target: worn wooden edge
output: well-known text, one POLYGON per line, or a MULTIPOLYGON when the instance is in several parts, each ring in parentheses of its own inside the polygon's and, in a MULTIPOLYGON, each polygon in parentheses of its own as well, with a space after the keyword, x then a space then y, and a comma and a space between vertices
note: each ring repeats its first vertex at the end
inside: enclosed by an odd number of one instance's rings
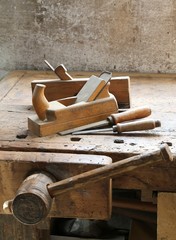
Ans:
MULTIPOLYGON (((109 136, 103 138, 103 140, 101 135, 95 135, 95 141, 91 143, 91 135, 86 139, 79 136, 73 136, 67 135, 63 137, 65 138, 60 138, 59 141, 49 141, 50 137, 46 137, 42 138, 36 137, 34 139, 34 136, 28 132, 23 132, 23 131, 18 134, 27 134, 27 138, 15 141, 7 140, 0 140, 0 151, 15 151, 40 152, 42 148, 43 152, 62 153, 68 153, 83 154, 87 153, 90 154, 94 154, 110 156, 114 161, 118 161, 128 157, 143 153, 144 152, 158 149, 158 145, 152 145, 145 147, 142 144, 137 150, 136 148, 134 153, 132 145, 131 147, 131 142, 127 143, 120 148, 116 149, 117 145, 111 141, 114 139, 110 139, 110 144, 105 148, 107 149, 102 148, 102 141, 105 141, 109 136), (100 145, 95 144, 100 142, 100 145)), ((175 167, 176 165, 176 155, 175 148, 171 147, 173 155, 173 160, 172 162, 175 167)), ((57 134, 53 136, 53 140, 58 137, 57 134)))
POLYGON ((113 161, 110 157, 103 155, 82 154, 66 153, 41 152, 37 152, 31 151, 33 152, 11 151, 0 151, 0 162, 4 161, 5 163, 18 162, 26 162, 24 163, 30 162, 35 164, 35 162, 47 163, 49 164, 54 163, 58 164, 63 163, 71 163, 69 162, 76 164, 90 164, 95 163, 93 164, 100 165, 109 164, 113 161))

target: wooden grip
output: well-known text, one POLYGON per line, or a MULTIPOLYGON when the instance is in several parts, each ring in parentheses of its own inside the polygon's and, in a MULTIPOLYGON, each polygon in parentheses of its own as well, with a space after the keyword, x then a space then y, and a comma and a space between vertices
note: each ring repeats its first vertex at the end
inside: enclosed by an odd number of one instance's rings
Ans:
POLYGON ((161 125, 160 121, 158 120, 140 120, 136 121, 127 123, 118 123, 118 124, 113 126, 113 131, 116 132, 120 133, 124 132, 133 131, 139 131, 153 129, 157 127, 160 127, 161 125))
POLYGON ((36 84, 35 88, 33 92, 32 100, 33 106, 40 120, 45 120, 46 116, 46 110, 48 109, 49 105, 49 103, 44 94, 44 93, 46 86, 42 84, 36 84))
POLYGON ((129 110, 126 111, 121 113, 112 114, 108 119, 112 124, 116 124, 121 122, 133 120, 146 117, 150 115, 151 113, 151 109, 147 107, 138 107, 140 108, 136 108, 129 110))
POLYGON ((51 110, 53 112, 54 110, 54 115, 56 111, 64 107, 64 105, 59 102, 55 101, 48 102, 48 101, 45 96, 44 92, 46 87, 44 84, 36 84, 34 89, 32 98, 33 106, 37 114, 39 119, 42 120, 46 120, 44 119, 51 120, 55 120, 55 116, 50 116, 51 114, 50 115, 51 110))

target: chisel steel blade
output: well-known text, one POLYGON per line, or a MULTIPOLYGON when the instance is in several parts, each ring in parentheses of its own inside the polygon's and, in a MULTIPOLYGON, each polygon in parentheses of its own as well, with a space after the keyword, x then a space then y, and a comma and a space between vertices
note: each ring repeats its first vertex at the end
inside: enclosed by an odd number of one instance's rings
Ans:
POLYGON ((69 134, 73 133, 74 132, 85 130, 97 128, 95 129, 104 127, 109 126, 111 125, 109 121, 107 120, 103 120, 101 121, 97 121, 99 122, 92 123, 85 125, 75 128, 66 130, 58 133, 63 136, 69 134))

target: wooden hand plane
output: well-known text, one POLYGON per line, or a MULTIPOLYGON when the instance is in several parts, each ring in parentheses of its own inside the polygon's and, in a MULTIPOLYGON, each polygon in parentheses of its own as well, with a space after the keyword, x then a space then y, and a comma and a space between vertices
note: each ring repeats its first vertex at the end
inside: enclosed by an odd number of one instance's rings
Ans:
MULTIPOLYGON (((89 79, 89 78, 85 77, 87 74, 83 77, 83 76, 77 73, 76 75, 72 72, 75 76, 79 76, 79 78, 76 78, 70 75, 67 70, 65 66, 62 64, 55 68, 46 60, 45 61, 45 62, 53 72, 57 75, 57 79, 53 79, 33 80, 31 83, 32 92, 34 91, 36 84, 42 84, 46 85, 45 94, 46 97, 48 101, 54 101, 57 99, 65 98, 77 95, 79 92, 89 79)), ((112 76, 110 82, 110 89, 109 87, 110 92, 114 95, 118 103, 120 109, 121 108, 130 108, 130 101, 131 103, 130 96, 130 77, 128 76, 112 76)), ((99 77, 101 78, 101 74, 99 77)))
POLYGON ((103 72, 100 77, 92 76, 90 78, 82 88, 76 96, 74 96, 49 102, 46 98, 44 93, 45 85, 41 84, 36 84, 33 94, 32 100, 36 115, 32 116, 28 118, 28 129, 38 136, 45 136, 59 132, 102 120, 107 118, 112 113, 118 112, 118 104, 116 98, 109 91, 109 81, 111 78, 111 73, 107 72, 103 72))

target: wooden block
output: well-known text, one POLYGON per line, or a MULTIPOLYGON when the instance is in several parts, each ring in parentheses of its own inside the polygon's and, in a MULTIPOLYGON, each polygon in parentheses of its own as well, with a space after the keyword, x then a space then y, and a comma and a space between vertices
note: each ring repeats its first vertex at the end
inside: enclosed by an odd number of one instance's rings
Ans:
MULTIPOLYGON (((4 213, 2 207, 4 202, 14 198, 18 188, 26 177, 26 176, 34 171, 45 171, 50 173, 55 176, 57 180, 61 180, 98 167, 109 164, 112 162, 111 158, 104 156, 99 156, 83 154, 78 155, 76 154, 44 153, 36 152, 16 152, 0 151, 0 171, 1 179, 0 186, 1 190, 0 203, 0 214, 4 213)), ((102 219, 108 219, 111 214, 111 180, 106 180, 94 184, 89 185, 81 189, 73 190, 58 196, 54 199, 49 216, 56 217, 72 218, 102 219)))
POLYGON ((47 219, 43 222, 37 225, 33 225, 29 226, 30 225, 25 225, 16 220, 12 215, 2 214, 0 216, 0 239, 3 240, 21 240, 19 239, 28 240, 49 240, 50 238, 50 219, 47 219))
POLYGON ((157 227, 157 240, 175 240, 176 238, 176 193, 160 192, 158 194, 158 207, 157 212, 158 210, 157 227))

